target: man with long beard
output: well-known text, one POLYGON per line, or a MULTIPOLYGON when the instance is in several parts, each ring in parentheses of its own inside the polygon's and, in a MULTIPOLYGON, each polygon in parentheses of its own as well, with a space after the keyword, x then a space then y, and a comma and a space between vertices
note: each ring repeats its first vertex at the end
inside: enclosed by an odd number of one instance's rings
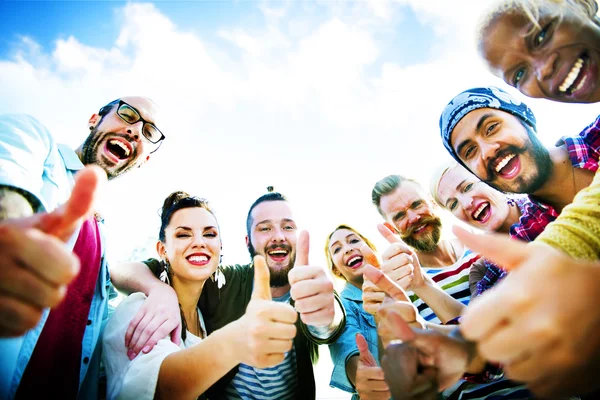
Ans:
POLYGON ((50 132, 34 118, 26 115, 0 115, 0 247, 3 260, 0 287, 0 398, 97 398, 99 388, 100 348, 98 344, 108 312, 108 298, 112 291, 101 232, 101 219, 88 215, 93 209, 93 199, 102 180, 112 179, 146 162, 165 137, 157 127, 158 109, 152 101, 143 97, 124 97, 106 105, 89 118, 87 138, 77 150, 56 143, 50 132))
POLYGON ((435 309, 441 297, 439 292, 440 288, 462 304, 467 305, 470 299, 469 278, 469 270, 479 257, 467 249, 456 239, 451 240, 441 239, 441 219, 436 213, 437 207, 418 182, 399 175, 390 175, 377 182, 372 191, 372 201, 385 221, 385 226, 380 227, 381 233, 388 238, 397 232, 412 251, 402 243, 392 243, 382 256, 387 275, 405 289, 413 291, 411 299, 426 322, 439 323, 455 318, 461 309, 451 304, 451 310, 435 309))
MULTIPOLYGON (((286 198, 278 192, 269 192, 256 200, 249 209, 246 223, 247 229, 246 243, 251 256, 262 255, 265 259, 270 271, 272 301, 292 303, 298 312, 297 331, 293 346, 282 363, 262 370, 241 363, 209 389, 207 398, 224 399, 270 398, 285 399, 314 399, 316 395, 312 363, 318 359, 317 345, 334 342, 346 325, 343 308, 323 267, 309 264, 308 257, 309 238, 306 232, 298 233, 296 223, 286 198)), ((244 313, 251 297, 254 269, 251 263, 242 265, 220 266, 213 282, 206 281, 199 303, 208 334, 241 317, 244 313)), ((141 351, 147 353, 157 341, 168 335, 172 326, 158 310, 149 306, 139 312, 130 325, 125 344, 131 351, 130 357, 134 357, 141 351)), ((149 292, 157 283, 169 288, 155 279, 161 269, 158 259, 145 260, 147 267, 137 262, 121 266, 116 285, 120 290, 149 292)), ((172 310, 168 314, 177 316, 179 307, 176 301, 168 305, 172 310)))
MULTIPOLYGON (((417 308, 421 318, 420 325, 424 328, 450 333, 451 326, 440 327, 439 323, 455 322, 458 317, 470 300, 469 272, 476 263, 484 263, 479 255, 469 250, 457 239, 448 240, 440 238, 442 225, 440 217, 436 214, 437 206, 418 182, 398 175, 390 175, 377 182, 372 191, 372 201, 386 222, 379 230, 391 244, 382 255, 382 271, 405 290, 409 290, 410 299, 417 308), (404 243, 395 238, 393 232, 400 234, 404 243)), ((519 384, 505 380, 495 367, 481 369, 484 365, 479 365, 472 371, 477 374, 461 380, 441 393, 443 399, 463 396, 469 398, 486 398, 490 396, 499 396, 499 398, 520 398, 527 391, 519 384)), ((395 388, 397 382, 391 382, 386 375, 387 384, 395 388)))

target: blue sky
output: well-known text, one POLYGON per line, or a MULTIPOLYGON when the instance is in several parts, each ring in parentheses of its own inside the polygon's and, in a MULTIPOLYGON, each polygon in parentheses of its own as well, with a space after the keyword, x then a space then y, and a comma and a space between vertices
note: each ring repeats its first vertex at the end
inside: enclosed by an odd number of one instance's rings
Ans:
MULTIPOLYGON (((65 39, 71 36, 77 37, 81 42, 94 47, 107 48, 117 39, 122 18, 120 10, 129 2, 119 1, 23 1, 5 0, 0 3, 0 14, 4 22, 0 25, 0 58, 10 58, 14 51, 19 48, 20 38, 26 36, 32 39, 46 50, 50 50, 57 39, 65 39)), ((236 25, 242 25, 248 29, 259 28, 265 24, 265 16, 257 6, 258 2, 250 1, 235 1, 231 2, 214 0, 212 1, 162 1, 154 3, 160 12, 174 21, 181 30, 193 32, 219 39, 213 34, 220 28, 236 25)), ((390 29, 384 30, 378 34, 378 39, 387 45, 396 48, 396 52, 384 55, 380 61, 393 61, 403 65, 425 62, 431 57, 426 50, 431 48, 435 40, 433 30, 419 21, 415 12, 410 6, 404 6, 398 9, 397 23, 390 29)), ((295 16, 304 16, 314 27, 331 15, 348 15, 349 11, 339 13, 339 9, 332 11, 326 3, 318 4, 305 1, 287 2, 295 16)), ((220 41, 220 45, 228 46, 226 42, 220 41)))

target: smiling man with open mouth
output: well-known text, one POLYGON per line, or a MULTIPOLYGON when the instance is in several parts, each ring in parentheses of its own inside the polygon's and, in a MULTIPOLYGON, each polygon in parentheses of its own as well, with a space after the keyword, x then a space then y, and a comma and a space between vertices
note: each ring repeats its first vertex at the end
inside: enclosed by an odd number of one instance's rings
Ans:
POLYGON ((149 160, 151 153, 157 150, 164 138, 163 134, 157 127, 154 118, 156 114, 156 107, 152 101, 146 98, 138 97, 124 97, 108 104, 90 118, 89 123, 90 134, 76 152, 84 164, 96 164, 102 167, 107 173, 108 178, 112 179, 135 167, 139 167, 149 160))
POLYGON ((576 193, 590 184, 598 167, 598 151, 600 140, 599 118, 577 135, 564 137, 555 147, 545 148, 537 137, 535 116, 527 105, 497 87, 485 87, 466 90, 455 97, 445 108, 440 118, 440 127, 443 143, 450 154, 461 164, 479 178, 494 188, 504 192, 528 194, 534 199, 554 208, 558 212, 571 203, 576 193))

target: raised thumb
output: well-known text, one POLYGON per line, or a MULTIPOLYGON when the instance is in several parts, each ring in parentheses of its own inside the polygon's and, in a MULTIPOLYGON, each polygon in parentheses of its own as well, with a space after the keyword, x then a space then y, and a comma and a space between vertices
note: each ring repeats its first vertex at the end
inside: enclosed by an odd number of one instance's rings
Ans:
POLYGON ((310 243, 309 235, 307 231, 301 231, 298 238, 296 245, 296 257, 294 265, 296 266, 309 265, 309 241, 310 243))
POLYGON ((368 345, 365 338, 361 333, 357 333, 355 337, 356 343, 360 354, 359 359, 362 364, 369 366, 377 366, 377 362, 372 354, 369 350, 368 345))
POLYGON ((267 300, 271 300, 272 298, 270 288, 270 272, 264 257, 260 255, 256 255, 253 260, 254 268, 254 284, 251 299, 267 300))

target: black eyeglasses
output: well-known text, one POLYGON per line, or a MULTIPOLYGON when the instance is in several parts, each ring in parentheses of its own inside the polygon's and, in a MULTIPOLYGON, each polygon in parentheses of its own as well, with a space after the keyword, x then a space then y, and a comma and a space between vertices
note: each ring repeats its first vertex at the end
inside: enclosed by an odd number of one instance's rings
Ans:
POLYGON ((145 138, 152 143, 156 144, 160 142, 165 139, 164 135, 154 124, 147 121, 143 119, 138 111, 133 107, 122 100, 119 101, 116 114, 124 121, 129 124, 134 124, 140 121, 144 122, 143 123, 142 128, 142 132, 145 138))

